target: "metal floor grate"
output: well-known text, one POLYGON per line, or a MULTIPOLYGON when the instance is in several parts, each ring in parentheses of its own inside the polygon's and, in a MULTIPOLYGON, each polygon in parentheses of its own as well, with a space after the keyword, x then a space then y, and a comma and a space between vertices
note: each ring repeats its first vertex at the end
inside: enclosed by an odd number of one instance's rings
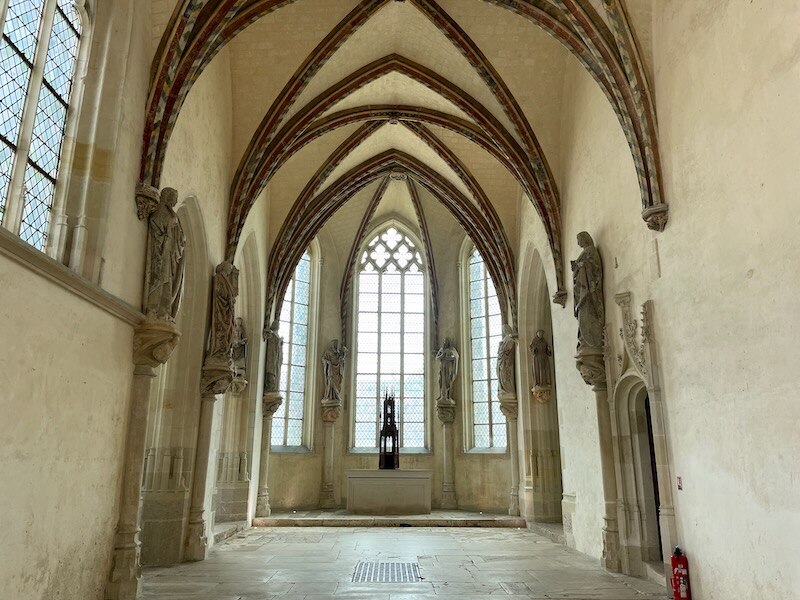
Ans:
POLYGON ((356 566, 352 581, 359 583, 413 583, 421 581, 419 567, 418 563, 402 563, 380 562, 373 562, 359 561, 356 566))

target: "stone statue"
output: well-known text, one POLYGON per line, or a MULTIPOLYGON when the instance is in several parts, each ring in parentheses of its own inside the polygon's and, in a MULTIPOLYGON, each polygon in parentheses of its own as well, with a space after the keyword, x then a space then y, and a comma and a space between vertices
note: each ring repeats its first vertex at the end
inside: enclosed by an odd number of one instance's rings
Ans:
POLYGON ((450 338, 446 338, 442 347, 437 353, 436 358, 440 363, 438 378, 439 390, 439 402, 445 402, 452 401, 452 390, 458 371, 459 354, 452 345, 450 338))
POLYGON ((344 345, 340 346, 338 340, 335 339, 331 341, 322 358, 323 368, 323 373, 325 380, 325 392, 322 400, 324 403, 341 404, 341 390, 344 372, 344 363, 346 355, 348 351, 344 345))
POLYGON ((507 396, 516 395, 515 368, 515 348, 518 337, 513 331, 510 325, 503 325, 503 336, 499 344, 497 360, 497 377, 501 396, 505 395, 507 396))
POLYGON ((178 199, 178 191, 172 188, 166 188, 161 192, 159 204, 149 217, 148 224, 148 236, 145 275, 146 279, 143 303, 143 310, 149 320, 175 322, 183 290, 186 240, 182 227, 174 209, 178 199))
POLYGON ((211 327, 208 346, 207 357, 228 361, 232 360, 232 350, 236 328, 235 305, 238 294, 238 282, 239 270, 229 261, 224 261, 217 266, 212 282, 213 287, 211 327))
POLYGON ((578 320, 578 351, 590 349, 601 351, 603 346, 603 331, 605 318, 604 309, 602 263, 597 249, 590 235, 586 232, 580 232, 577 237, 578 244, 583 250, 578 258, 571 262, 573 274, 574 288, 575 315, 578 320))
POLYGON ((243 319, 238 316, 235 320, 234 334, 232 346, 232 356, 234 363, 236 374, 242 376, 246 374, 247 349, 248 341, 246 330, 243 319))
POLYGON ((264 338, 266 349, 265 376, 265 380, 264 393, 275 393, 279 391, 280 377, 280 373, 283 360, 283 339, 279 334, 279 323, 276 319, 271 325, 269 329, 265 329, 264 334, 264 338))
POLYGON ((550 358, 552 355, 552 350, 544 336, 544 331, 540 329, 536 333, 536 335, 529 347, 532 357, 534 386, 540 388, 550 388, 552 385, 552 381, 550 363, 550 358))

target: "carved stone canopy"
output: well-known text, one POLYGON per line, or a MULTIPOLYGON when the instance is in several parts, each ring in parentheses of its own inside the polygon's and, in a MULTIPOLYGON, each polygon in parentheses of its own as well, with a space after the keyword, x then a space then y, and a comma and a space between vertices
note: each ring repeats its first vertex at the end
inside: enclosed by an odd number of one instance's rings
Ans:
POLYGON ((143 183, 137 183, 135 194, 135 199, 137 211, 137 216, 139 220, 145 220, 153 213, 158 205, 160 196, 158 189, 143 183))

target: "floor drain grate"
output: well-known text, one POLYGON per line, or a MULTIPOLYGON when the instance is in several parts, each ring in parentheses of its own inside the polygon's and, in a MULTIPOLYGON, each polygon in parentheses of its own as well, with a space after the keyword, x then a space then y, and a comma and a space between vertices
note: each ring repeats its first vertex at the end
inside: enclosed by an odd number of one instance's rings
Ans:
POLYGON ((418 563, 412 563, 373 562, 359 561, 356 566, 352 581, 358 583, 412 583, 421 581, 419 567, 418 563))

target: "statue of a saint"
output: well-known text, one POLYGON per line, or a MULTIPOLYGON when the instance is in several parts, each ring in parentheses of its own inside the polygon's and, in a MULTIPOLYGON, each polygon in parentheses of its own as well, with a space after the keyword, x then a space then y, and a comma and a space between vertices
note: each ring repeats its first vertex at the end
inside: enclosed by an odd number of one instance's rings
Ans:
POLYGON ((264 330, 264 338, 266 349, 265 378, 264 393, 275 393, 279 391, 280 377, 281 368, 283 360, 283 339, 279 334, 279 322, 275 319, 269 329, 264 330))
POLYGON ((248 340, 246 330, 243 319, 238 316, 235 320, 234 334, 232 346, 232 356, 237 375, 245 376, 246 372, 247 350, 248 340))
POLYGON ((503 325, 503 336, 499 344, 497 360, 497 376, 501 395, 516 395, 515 369, 515 347, 517 343, 518 336, 514 333, 510 325, 503 325))
POLYGON ((550 358, 552 355, 552 351, 547 341, 544 337, 544 331, 540 329, 536 333, 536 335, 529 347, 532 357, 534 386, 540 388, 550 388, 552 385, 552 381, 550 363, 550 358))
POLYGON ((344 363, 348 350, 344 345, 340 346, 338 340, 335 339, 331 341, 322 358, 323 368, 323 373, 325 380, 325 391, 322 401, 326 403, 337 404, 341 404, 341 390, 344 372, 344 363))
POLYGON ((235 314, 234 314, 236 299, 238 295, 238 282, 239 270, 229 261, 224 261, 217 266, 212 282, 213 287, 211 328, 209 340, 207 356, 223 360, 231 360, 236 324, 235 314))
POLYGON ((437 353, 436 358, 440 364, 438 377, 439 391, 439 396, 438 401, 446 403, 452 401, 452 390, 458 371, 459 354, 453 346, 450 338, 446 338, 442 347, 437 353))
POLYGON ((601 258, 590 235, 586 232, 580 232, 577 237, 578 244, 583 250, 578 258, 571 262, 574 284, 574 300, 575 304, 574 313, 578 320, 578 351, 587 349, 602 350, 603 344, 603 330, 605 317, 603 291, 603 276, 601 258))
POLYGON ((183 288, 186 238, 174 208, 178 199, 178 191, 172 188, 166 188, 161 192, 159 205, 149 217, 148 224, 148 237, 145 274, 146 279, 143 303, 143 309, 148 319, 174 323, 180 304, 183 288))

